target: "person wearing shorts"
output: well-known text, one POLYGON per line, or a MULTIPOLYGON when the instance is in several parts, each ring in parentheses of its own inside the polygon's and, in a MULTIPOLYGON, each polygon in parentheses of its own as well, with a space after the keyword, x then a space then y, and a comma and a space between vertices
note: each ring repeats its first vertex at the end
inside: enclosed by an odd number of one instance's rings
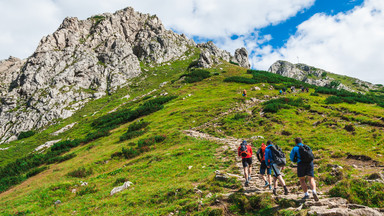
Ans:
POLYGON ((256 155, 257 155, 258 160, 260 161, 260 169, 259 173, 262 178, 263 179, 265 183, 264 188, 269 187, 270 191, 272 189, 271 182, 271 169, 267 167, 266 163, 265 162, 265 152, 266 146, 263 142, 261 146, 258 150, 256 155), (267 178, 265 175, 267 172, 267 178))
POLYGON ((287 195, 289 193, 284 180, 281 175, 281 170, 285 169, 283 168, 285 167, 280 167, 276 164, 274 163, 273 154, 271 148, 273 145, 271 141, 267 141, 267 147, 265 151, 265 159, 267 167, 272 169, 274 173, 273 178, 273 184, 274 186, 273 193, 276 197, 277 195, 277 179, 283 187, 284 189, 284 194, 287 195))
POLYGON ((244 170, 245 184, 246 188, 249 184, 249 180, 251 179, 252 167, 252 149, 250 145, 247 145, 247 142, 244 140, 241 144, 238 149, 238 154, 239 158, 241 155, 242 159, 242 163, 244 170), (247 148, 245 149, 247 150, 243 151, 241 149, 243 145, 247 148))
POLYGON ((301 186, 305 194, 303 198, 301 199, 309 199, 308 188, 307 184, 306 183, 306 177, 308 177, 309 183, 312 190, 312 194, 315 200, 315 201, 319 201, 316 190, 316 183, 314 177, 314 165, 312 160, 310 163, 305 163, 301 161, 299 146, 303 146, 302 139, 300 138, 295 138, 295 141, 296 145, 292 150, 290 154, 290 158, 292 162, 297 162, 297 175, 300 181, 301 186))

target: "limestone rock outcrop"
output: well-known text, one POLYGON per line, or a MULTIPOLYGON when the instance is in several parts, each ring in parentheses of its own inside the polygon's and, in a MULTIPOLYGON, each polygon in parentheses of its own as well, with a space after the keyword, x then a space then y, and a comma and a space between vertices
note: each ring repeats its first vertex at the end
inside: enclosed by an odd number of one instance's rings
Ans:
POLYGON ((219 48, 211 41, 209 41, 209 42, 197 45, 201 50, 200 56, 197 62, 197 67, 208 68, 209 68, 217 64, 221 63, 221 61, 231 62, 238 63, 240 67, 250 68, 250 66, 247 49, 243 48, 237 49, 234 56, 233 56, 227 51, 223 50, 219 48))
MULTIPOLYGON (((153 66, 168 62, 185 58, 188 52, 194 52, 197 46, 195 42, 184 35, 180 35, 166 29, 157 16, 137 12, 132 8, 126 8, 113 13, 106 13, 81 20, 75 17, 67 17, 53 34, 43 37, 34 53, 28 59, 22 60, 13 57, 0 61, 0 91, 1 102, 0 111, 0 143, 7 142, 22 131, 35 130, 54 123, 59 119, 64 119, 71 116, 88 102, 114 92, 117 88, 128 85, 128 80, 141 74, 141 63, 153 66)), ((228 61, 232 60, 248 67, 248 57, 245 49, 239 49, 233 58, 228 52, 218 49, 212 42, 197 47, 201 49, 203 59, 200 64, 205 67, 221 61, 228 61)))
MULTIPOLYGON (((310 84, 318 86, 329 86, 334 79, 326 75, 330 72, 310 66, 303 64, 293 64, 289 62, 279 60, 270 66, 268 71, 272 73, 278 74, 283 76, 296 79, 304 82, 310 84)), ((337 88, 340 89, 344 89, 350 91, 356 91, 356 89, 357 87, 363 91, 367 91, 370 89, 375 89, 376 86, 368 82, 362 81, 358 79, 350 78, 355 80, 354 81, 356 88, 353 88, 351 86, 347 86, 341 83, 337 88)))

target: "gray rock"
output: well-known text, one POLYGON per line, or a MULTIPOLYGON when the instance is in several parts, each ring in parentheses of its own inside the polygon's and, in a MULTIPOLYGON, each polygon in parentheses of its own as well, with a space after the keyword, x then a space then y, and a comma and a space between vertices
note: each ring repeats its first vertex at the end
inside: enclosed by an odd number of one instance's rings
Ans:
POLYGON ((113 188, 111 192, 110 193, 111 196, 115 194, 116 193, 120 192, 126 189, 132 185, 133 183, 128 181, 126 182, 121 186, 113 188))
POLYGON ((58 205, 62 203, 60 200, 58 200, 53 204, 58 205))
MULTIPOLYGON (((334 79, 327 76, 324 79, 322 76, 323 73, 329 73, 327 71, 310 66, 303 64, 293 64, 289 62, 279 60, 270 66, 269 72, 296 79, 304 82, 310 84, 318 86, 326 86, 336 79, 334 79)), ((376 89, 376 86, 368 82, 362 81, 358 79, 355 79, 356 86, 367 91, 370 89, 376 89)), ((350 91, 355 91, 350 86, 346 86, 341 84, 336 88, 340 89, 344 89, 350 91)))

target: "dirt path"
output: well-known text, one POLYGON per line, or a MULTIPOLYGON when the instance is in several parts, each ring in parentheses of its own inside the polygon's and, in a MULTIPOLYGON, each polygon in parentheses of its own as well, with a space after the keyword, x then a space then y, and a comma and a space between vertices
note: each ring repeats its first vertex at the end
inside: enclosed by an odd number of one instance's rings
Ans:
MULTIPOLYGON (((287 187, 290 192, 288 195, 284 195, 282 186, 278 185, 278 196, 271 195, 277 200, 284 199, 290 199, 300 201, 300 206, 296 208, 292 207, 288 208, 290 210, 299 212, 305 207, 308 215, 339 215, 343 216, 356 215, 365 215, 380 216, 384 215, 384 210, 375 209, 364 206, 352 204, 348 204, 347 200, 338 197, 330 198, 325 195, 323 195, 319 191, 319 202, 314 201, 312 196, 311 191, 307 191, 310 193, 310 199, 302 200, 303 193, 301 189, 297 190, 299 192, 293 193, 292 192, 293 187, 299 188, 296 186, 287 187)), ((235 157, 236 164, 240 172, 243 173, 243 169, 240 157, 237 157, 237 149, 242 140, 237 138, 231 137, 220 138, 194 130, 187 130, 183 132, 189 136, 199 139, 203 139, 223 144, 233 152, 233 157, 235 157)), ((245 179, 242 175, 227 173, 225 174, 229 176, 235 177, 242 182, 245 195, 251 195, 265 193, 265 192, 272 193, 268 188, 264 188, 264 182, 258 173, 260 164, 255 155, 253 153, 253 169, 250 182, 248 187, 244 187, 245 179)), ((258 147, 253 147, 255 153, 258 147)))

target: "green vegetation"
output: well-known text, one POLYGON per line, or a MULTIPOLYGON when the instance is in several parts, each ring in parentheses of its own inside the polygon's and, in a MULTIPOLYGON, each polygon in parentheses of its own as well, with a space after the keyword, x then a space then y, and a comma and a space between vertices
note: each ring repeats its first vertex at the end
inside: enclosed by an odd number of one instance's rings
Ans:
POLYGON ((308 110, 309 108, 310 110, 310 105, 305 105, 305 104, 302 98, 293 99, 291 98, 281 98, 277 99, 273 99, 263 103, 264 107, 264 112, 275 113, 276 113, 281 109, 288 109, 292 107, 301 107, 308 110))
POLYGON ((17 139, 18 137, 18 141, 19 140, 33 136, 36 132, 34 131, 25 131, 27 132, 22 132, 18 135, 17 139))
MULTIPOLYGON (((336 196, 360 196, 360 190, 342 192, 350 183, 343 183, 348 178, 378 172, 369 166, 364 169, 353 168, 346 159, 349 155, 362 155, 379 163, 384 162, 382 145, 384 137, 382 130, 384 109, 371 103, 327 103, 327 97, 334 96, 344 98, 351 97, 350 93, 328 88, 323 89, 263 71, 246 70, 228 63, 200 72, 189 71, 188 68, 199 55, 193 54, 188 60, 172 62, 163 66, 151 67, 142 63, 143 75, 130 80, 130 85, 100 99, 92 101, 73 116, 41 130, 32 136, 5 145, 11 149, 0 153, 1 164, 0 173, 1 184, 0 211, 6 215, 24 214, 39 215, 66 215, 75 211, 80 215, 166 215, 177 212, 181 215, 222 215, 226 213, 252 215, 294 215, 302 213, 281 209, 291 207, 298 208, 296 200, 274 200, 269 193, 255 196, 243 196, 241 183, 234 178, 220 180, 215 178, 215 170, 241 175, 234 158, 236 153, 223 148, 223 144, 188 137, 183 131, 209 123, 207 127, 200 127, 200 131, 218 137, 230 136, 247 140, 255 147, 271 139, 287 153, 293 148, 293 137, 300 137, 314 150, 316 167, 315 173, 320 192, 336 186, 336 196), (311 93, 300 93, 281 96, 276 89, 292 86, 307 86, 311 93), (44 152, 29 154, 38 146, 47 141, 63 139, 44 152), (109 191, 127 181, 134 183, 130 188, 111 196, 109 191), (65 126, 77 122, 73 128, 57 136, 50 135, 65 126), (227 202, 221 194, 235 192, 229 199, 225 209, 215 201, 227 202), (344 166, 341 172, 334 172, 335 165, 344 166), (165 81, 169 83, 158 90, 152 91, 165 81), (248 81, 260 90, 251 91, 248 81), (243 89, 248 91, 248 97, 240 96, 243 89), (80 186, 80 180, 88 182, 88 186, 80 186), (189 77, 198 82, 184 82, 189 77), (220 76, 207 76, 219 72, 220 76), (57 205, 53 204, 58 200, 63 203, 57 205), (166 93, 173 96, 158 96, 166 93), (255 136, 266 137, 255 140, 255 136), (203 198, 203 206, 198 202, 203 198)), ((285 179, 288 186, 297 185, 296 173, 288 159, 285 179)), ((367 205, 380 207, 381 194, 377 193, 367 205)), ((367 187, 363 192, 383 189, 362 179, 367 187)), ((381 92, 372 92, 363 97, 374 98, 379 106, 381 92)), ((358 199, 348 198, 350 202, 359 203, 358 199)))
POLYGON ((344 180, 338 183, 335 187, 330 190, 329 194, 334 197, 342 197, 346 199, 350 202, 374 207, 383 208, 384 206, 384 185, 381 183, 368 183, 367 181, 360 179, 353 179, 349 180, 344 180))
POLYGON ((196 69, 188 73, 183 75, 179 78, 185 77, 184 83, 190 83, 199 82, 207 78, 211 77, 210 72, 205 70, 200 69, 196 69))

